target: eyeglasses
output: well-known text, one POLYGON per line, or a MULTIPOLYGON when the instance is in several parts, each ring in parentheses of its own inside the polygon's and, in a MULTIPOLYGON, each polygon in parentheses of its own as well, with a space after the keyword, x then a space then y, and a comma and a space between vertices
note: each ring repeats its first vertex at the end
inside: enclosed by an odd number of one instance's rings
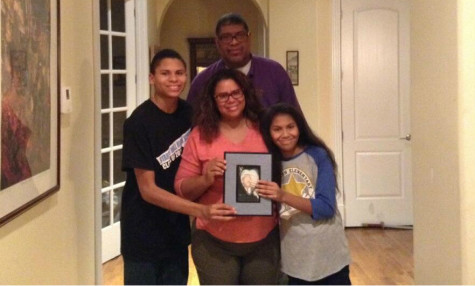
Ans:
POLYGON ((234 38, 237 42, 241 42, 247 39, 249 35, 249 32, 243 31, 241 31, 234 34, 223 34, 218 36, 218 38, 221 43, 228 44, 232 42, 234 38))
POLYGON ((241 89, 237 89, 228 93, 225 92, 217 94, 215 96, 216 101, 220 103, 224 103, 228 101, 231 96, 234 99, 240 99, 244 95, 241 89))

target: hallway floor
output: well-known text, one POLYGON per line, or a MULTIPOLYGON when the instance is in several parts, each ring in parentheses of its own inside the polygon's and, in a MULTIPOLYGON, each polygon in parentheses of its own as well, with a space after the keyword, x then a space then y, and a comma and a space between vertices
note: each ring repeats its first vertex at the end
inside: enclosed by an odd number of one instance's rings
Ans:
MULTIPOLYGON (((352 262, 350 266, 350 274, 351 280, 354 285, 414 285, 413 260, 413 230, 354 228, 346 228, 346 233, 348 240, 352 257, 352 262)), ((103 285, 123 285, 123 264, 121 256, 103 264, 103 285)), ((188 285, 200 285, 193 262, 190 256, 190 272, 188 285)))

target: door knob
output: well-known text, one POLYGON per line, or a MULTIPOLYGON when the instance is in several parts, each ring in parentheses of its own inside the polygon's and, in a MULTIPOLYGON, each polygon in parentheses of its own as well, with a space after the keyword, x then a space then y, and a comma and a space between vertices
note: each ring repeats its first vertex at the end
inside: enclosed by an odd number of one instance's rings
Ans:
POLYGON ((410 141, 412 137, 411 134, 408 134, 404 137, 399 138, 402 140, 405 140, 410 141))

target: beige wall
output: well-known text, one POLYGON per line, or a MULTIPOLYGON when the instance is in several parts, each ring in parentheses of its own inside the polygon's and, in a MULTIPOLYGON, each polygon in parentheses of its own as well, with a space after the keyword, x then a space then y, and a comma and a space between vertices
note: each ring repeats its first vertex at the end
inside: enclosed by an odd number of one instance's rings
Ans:
POLYGON ((61 134, 61 187, 59 192, 48 198, 12 221, 0 228, 0 284, 94 284, 94 176, 94 116, 92 10, 93 0, 61 0, 61 83, 72 88, 73 112, 68 115, 62 115, 60 128, 61 134))
POLYGON ((443 0, 433 1, 413 0, 411 14, 412 23, 411 34, 412 103, 413 159, 414 214, 415 218, 414 243, 415 278, 417 284, 474 284, 475 254, 473 243, 475 239, 474 223, 475 211, 474 193, 475 139, 473 126, 475 122, 474 87, 474 77, 475 29, 473 19, 475 12, 474 2, 470 0, 449 1, 443 0))
POLYGON ((309 79, 317 82, 317 110, 309 113, 316 113, 316 125, 315 129, 319 136, 322 137, 331 148, 335 151, 334 142, 334 135, 335 123, 334 119, 335 101, 332 91, 332 5, 332 1, 328 0, 316 1, 317 5, 316 10, 316 50, 313 55, 316 59, 317 67, 317 74, 309 79))
POLYGON ((316 1, 296 1, 274 0, 269 2, 269 57, 279 62, 285 67, 286 63, 286 51, 293 50, 299 51, 299 85, 294 87, 297 97, 309 123, 314 130, 316 130, 317 122, 317 82, 316 78, 317 72, 317 68, 316 45, 317 41, 316 30, 317 26, 316 7, 316 1), (291 28, 291 32, 289 34, 289 28, 291 28))
MULTIPOLYGON (((159 5, 163 5, 163 1, 157 2, 159 1, 148 1, 147 3, 148 15, 147 13, 148 27, 149 27, 148 32, 148 43, 150 43, 149 47, 153 47, 154 44, 158 42, 158 34, 155 29, 151 28, 152 27, 156 27, 158 19, 157 10, 159 6, 159 5)), ((163 10, 164 8, 165 7, 160 8, 163 10)))
POLYGON ((269 57, 279 62, 285 67, 286 63, 286 51, 293 50, 299 50, 299 84, 294 88, 303 111, 312 129, 328 143, 333 148, 333 120, 331 64, 332 60, 331 21, 332 13, 330 0, 310 1, 296 1, 274 0, 268 2, 269 18, 269 57))
POLYGON ((471 0, 464 0, 458 2, 458 34, 459 54, 458 58, 459 70, 459 99, 458 103, 459 115, 458 119, 460 160, 459 165, 459 169, 461 209, 460 208, 461 219, 462 277, 461 283, 466 284, 475 284, 475 187, 475 80, 475 1, 471 0))

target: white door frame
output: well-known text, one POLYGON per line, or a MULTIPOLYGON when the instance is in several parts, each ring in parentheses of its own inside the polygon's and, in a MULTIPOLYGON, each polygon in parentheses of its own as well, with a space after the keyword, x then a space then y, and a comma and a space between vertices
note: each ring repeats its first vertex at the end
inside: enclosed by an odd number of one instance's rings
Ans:
MULTIPOLYGON (((102 193, 95 190, 100 190, 102 185, 101 162, 101 148, 96 146, 101 146, 101 132, 102 132, 100 124, 96 124, 94 131, 94 146, 95 144, 94 153, 94 206, 95 238, 95 284, 98 285, 102 284, 102 193)), ((95 77, 94 92, 95 96, 94 103, 95 110, 94 115, 94 122, 101 122, 101 89, 100 84, 101 80, 100 63, 101 65, 100 40, 100 1, 93 1, 93 36, 94 42, 93 46, 94 52, 93 50, 94 79, 95 77)))
POLYGON ((135 0, 135 11, 136 15, 135 19, 136 30, 135 28, 136 36, 136 71, 137 101, 137 105, 148 99, 150 94, 149 75, 149 58, 148 25, 148 0, 135 0))
POLYGON ((333 116, 334 139, 333 151, 334 151, 335 160, 338 166, 339 176, 337 177, 337 181, 342 196, 343 196, 342 200, 343 206, 340 210, 343 220, 345 217, 345 206, 343 182, 343 160, 342 156, 343 152, 342 145, 342 109, 341 102, 342 104, 341 83, 341 0, 332 0, 332 80, 332 90, 334 117, 333 116))
MULTIPOLYGON (((149 98, 149 91, 150 93, 148 78, 149 71, 148 54, 148 19, 147 21, 148 0, 135 0, 135 16, 136 56, 136 83, 137 105, 149 98)), ((94 1, 93 14, 93 29, 94 37, 97 41, 94 45, 94 63, 95 79, 96 83, 94 88, 95 94, 95 122, 101 122, 101 93, 100 84, 101 80, 100 65, 100 60, 101 56, 100 49, 100 30, 99 1, 94 1)), ((94 203, 95 214, 95 284, 98 285, 102 284, 102 198, 101 192, 95 192, 95 205, 94 203)), ((94 161, 95 169, 95 190, 100 190, 102 186, 101 161, 101 148, 95 148, 94 161)), ((94 131, 95 137, 95 146, 101 146, 101 127, 99 123, 94 131)))

